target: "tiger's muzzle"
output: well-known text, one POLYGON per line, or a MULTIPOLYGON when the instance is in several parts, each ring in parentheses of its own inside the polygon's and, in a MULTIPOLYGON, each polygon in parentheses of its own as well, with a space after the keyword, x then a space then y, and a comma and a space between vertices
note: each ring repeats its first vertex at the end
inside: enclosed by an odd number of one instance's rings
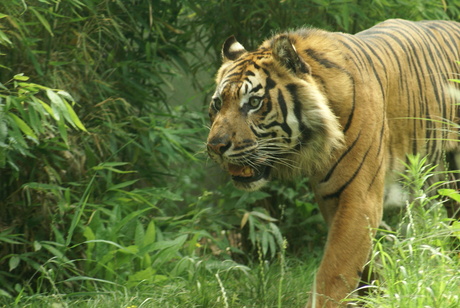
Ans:
POLYGON ((227 138, 213 138, 208 139, 207 148, 210 158, 217 162, 222 168, 230 174, 234 184, 239 189, 251 191, 261 188, 269 179, 271 168, 271 164, 269 164, 267 159, 261 157, 256 154, 256 147, 252 144, 246 144, 246 146, 232 144, 229 139, 223 140, 227 138))

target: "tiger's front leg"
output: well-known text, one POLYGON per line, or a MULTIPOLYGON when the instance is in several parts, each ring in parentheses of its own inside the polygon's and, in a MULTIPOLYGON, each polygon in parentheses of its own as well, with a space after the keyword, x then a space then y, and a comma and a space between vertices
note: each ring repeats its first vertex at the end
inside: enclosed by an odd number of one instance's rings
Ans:
POLYGON ((339 302, 356 288, 361 278, 362 272, 371 252, 373 237, 382 217, 382 202, 381 193, 359 192, 349 193, 343 192, 339 199, 331 200, 319 200, 320 208, 323 215, 329 226, 328 238, 322 260, 318 270, 307 307, 335 307, 346 306, 346 302, 339 302))

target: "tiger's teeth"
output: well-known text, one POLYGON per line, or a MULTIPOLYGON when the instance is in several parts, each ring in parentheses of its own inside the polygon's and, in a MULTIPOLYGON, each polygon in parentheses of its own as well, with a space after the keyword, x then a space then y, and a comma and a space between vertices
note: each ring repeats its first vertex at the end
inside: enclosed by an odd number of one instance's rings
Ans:
POLYGON ((227 169, 229 173, 233 176, 240 177, 249 177, 254 176, 255 172, 256 171, 252 168, 248 166, 235 165, 235 164, 230 163, 227 165, 227 169))
POLYGON ((242 175, 248 177, 253 175, 252 169, 250 167, 246 166, 242 169, 242 175))

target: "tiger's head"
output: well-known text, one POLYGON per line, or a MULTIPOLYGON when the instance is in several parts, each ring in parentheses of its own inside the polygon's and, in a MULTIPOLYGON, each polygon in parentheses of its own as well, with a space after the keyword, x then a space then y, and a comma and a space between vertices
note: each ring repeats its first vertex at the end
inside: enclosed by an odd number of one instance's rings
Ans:
POLYGON ((314 172, 320 168, 329 158, 333 149, 339 147, 343 141, 343 135, 339 122, 328 105, 328 99, 323 93, 314 78, 310 66, 297 51, 293 39, 287 35, 280 35, 264 43, 257 51, 249 52, 232 36, 225 41, 222 50, 223 64, 217 74, 216 82, 217 86, 209 108, 211 126, 207 142, 207 150, 211 158, 230 174, 234 183, 237 188, 250 191, 259 189, 273 177, 290 178, 295 175, 314 172))

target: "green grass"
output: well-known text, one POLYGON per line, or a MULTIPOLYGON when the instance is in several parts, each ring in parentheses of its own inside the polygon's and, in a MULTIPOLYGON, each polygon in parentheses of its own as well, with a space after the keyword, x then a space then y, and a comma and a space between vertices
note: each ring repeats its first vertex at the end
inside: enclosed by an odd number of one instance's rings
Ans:
MULTIPOLYGON (((434 168, 426 164, 426 159, 416 156, 410 157, 406 172, 403 176, 403 184, 412 192, 413 202, 408 202, 401 219, 393 231, 381 230, 377 238, 372 259, 370 263, 378 275, 377 279, 373 284, 371 295, 360 299, 366 307, 460 307, 460 253, 459 240, 460 222, 447 218, 443 204, 446 200, 439 202, 440 198, 436 193, 442 193, 441 187, 444 182, 436 182, 427 188, 426 183, 434 174, 434 168)), ((457 198, 459 193, 454 193, 453 198, 457 198)))
POLYGON ((371 295, 361 298, 366 307, 459 307, 460 301, 460 264, 458 251, 453 250, 455 245, 451 233, 450 227, 445 223, 445 231, 437 230, 433 232, 402 238, 397 234, 388 234, 378 241, 374 253, 374 259, 372 263, 379 275, 378 279, 373 284, 371 295))
MULTIPOLYGON (((145 284, 141 283, 136 287, 130 289, 114 286, 109 287, 101 285, 98 292, 87 292, 64 294, 37 294, 21 297, 17 302, 17 307, 96 307, 100 308, 109 307, 265 307, 279 307, 279 303, 284 307, 299 307, 305 304, 307 298, 306 287, 311 284, 313 273, 318 260, 310 259, 305 262, 301 262, 296 258, 287 258, 282 269, 279 258, 273 263, 263 262, 251 268, 235 264, 229 261, 232 265, 223 270, 214 270, 211 265, 205 266, 201 260, 196 264, 198 274, 190 279, 175 277, 157 284, 145 284), (198 268, 202 266, 207 268, 198 268)), ((15 307, 14 299, 7 300, 3 299, 0 303, 0 307, 15 307)), ((221 264, 215 264, 216 268, 226 268, 221 264)))
MULTIPOLYGON (((254 307, 302 307, 307 301, 308 293, 319 258, 306 255, 301 257, 289 256, 285 257, 281 254, 271 261, 260 260, 254 264, 246 266, 230 261, 213 261, 198 258, 193 260, 188 275, 176 277, 167 277, 158 283, 142 282, 131 288, 94 281, 95 291, 84 292, 20 295, 15 299, 0 299, 0 307, 96 307, 100 308, 109 307, 254 307)), ((417 221, 416 213, 406 214, 398 231, 381 231, 377 239, 371 263, 378 275, 378 279, 373 282, 370 295, 361 297, 351 294, 349 300, 367 307, 458 307, 460 290, 460 265, 458 251, 453 251, 452 227, 444 217, 441 209, 436 209, 430 215, 430 219, 424 220, 430 225, 411 225, 410 221, 417 221)), ((57 291, 63 283, 56 283, 57 291)))

